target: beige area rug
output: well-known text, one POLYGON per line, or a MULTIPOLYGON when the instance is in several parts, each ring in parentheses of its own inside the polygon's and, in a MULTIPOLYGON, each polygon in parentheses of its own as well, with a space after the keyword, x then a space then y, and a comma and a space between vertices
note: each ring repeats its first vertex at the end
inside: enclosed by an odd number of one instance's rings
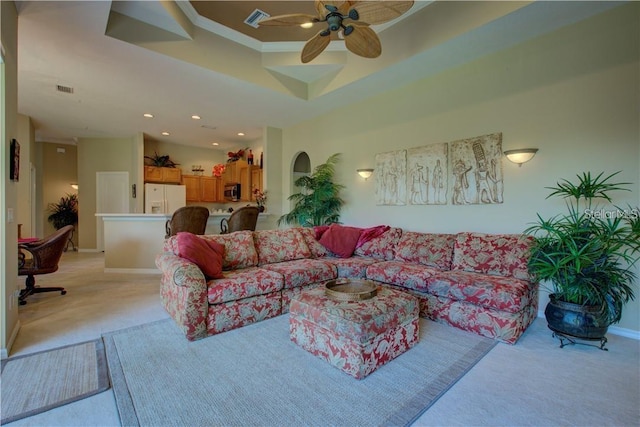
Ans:
POLYGON ((215 426, 319 426, 336 425, 345 426, 408 425, 414 421, 486 354, 496 345, 495 341, 421 318, 420 343, 362 380, 356 380, 292 343, 289 338, 289 315, 284 315, 190 343, 170 319, 143 325, 104 335, 110 373, 122 426, 215 426))
POLYGON ((43 412, 65 404, 73 402, 109 389, 109 382, 103 340, 98 340, 77 344, 3 360, 1 378, 1 424, 7 423, 43 412))

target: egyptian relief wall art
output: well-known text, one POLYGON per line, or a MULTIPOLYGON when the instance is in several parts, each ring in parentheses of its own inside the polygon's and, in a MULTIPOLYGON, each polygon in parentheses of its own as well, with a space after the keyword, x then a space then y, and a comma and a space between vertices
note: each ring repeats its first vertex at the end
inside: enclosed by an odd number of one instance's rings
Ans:
POLYGON ((376 173, 375 177, 376 203, 380 205, 444 205, 449 202, 454 205, 503 203, 502 138, 501 132, 482 136, 445 143, 441 143, 384 153, 376 154, 376 173))
POLYGON ((407 183, 407 178, 406 169, 407 165, 406 156, 406 150, 399 150, 397 151, 376 154, 375 160, 376 166, 375 192, 377 205, 406 205, 407 183))

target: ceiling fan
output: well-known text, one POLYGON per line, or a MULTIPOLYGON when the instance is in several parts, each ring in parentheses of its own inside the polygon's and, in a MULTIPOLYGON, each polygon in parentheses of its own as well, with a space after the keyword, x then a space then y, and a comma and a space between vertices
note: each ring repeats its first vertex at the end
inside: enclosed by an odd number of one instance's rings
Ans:
POLYGON ((327 22, 327 28, 320 31, 305 44, 301 54, 302 63, 307 63, 314 59, 327 47, 331 40, 331 32, 341 32, 348 50, 360 56, 368 58, 374 58, 380 56, 382 49, 380 39, 370 25, 380 24, 399 17, 410 9, 415 1, 332 1, 314 0, 315 6, 318 16, 306 14, 289 14, 270 17, 259 21, 259 26, 289 26, 327 22))

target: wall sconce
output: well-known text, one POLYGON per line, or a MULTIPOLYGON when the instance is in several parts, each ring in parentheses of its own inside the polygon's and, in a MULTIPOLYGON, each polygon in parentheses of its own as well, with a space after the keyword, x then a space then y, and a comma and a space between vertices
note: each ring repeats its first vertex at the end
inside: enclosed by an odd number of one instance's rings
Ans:
POLYGON ((534 157, 538 150, 539 149, 533 148, 527 148, 523 149, 519 149, 503 151, 508 160, 519 165, 520 168, 523 163, 530 161, 534 157))
POLYGON ((368 168, 366 169, 357 169, 357 173, 363 178, 366 180, 373 174, 374 169, 368 168))
POLYGON ((71 185, 71 186, 74 190, 78 190, 78 184, 74 183, 73 183, 69 185, 71 185))

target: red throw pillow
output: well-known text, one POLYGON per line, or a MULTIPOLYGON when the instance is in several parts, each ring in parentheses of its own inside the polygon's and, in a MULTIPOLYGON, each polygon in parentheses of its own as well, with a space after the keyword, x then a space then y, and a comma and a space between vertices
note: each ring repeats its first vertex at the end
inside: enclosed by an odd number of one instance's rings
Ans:
POLYGON ((197 265, 202 271, 207 278, 217 279, 223 277, 222 270, 224 255, 224 245, 214 241, 204 239, 188 232, 177 232, 178 255, 177 255, 190 261, 197 265))
POLYGON ((350 257, 354 251, 362 230, 358 228, 352 227, 342 226, 338 224, 331 224, 328 230, 323 233, 319 240, 320 243, 329 250, 340 257, 345 258, 350 257))

